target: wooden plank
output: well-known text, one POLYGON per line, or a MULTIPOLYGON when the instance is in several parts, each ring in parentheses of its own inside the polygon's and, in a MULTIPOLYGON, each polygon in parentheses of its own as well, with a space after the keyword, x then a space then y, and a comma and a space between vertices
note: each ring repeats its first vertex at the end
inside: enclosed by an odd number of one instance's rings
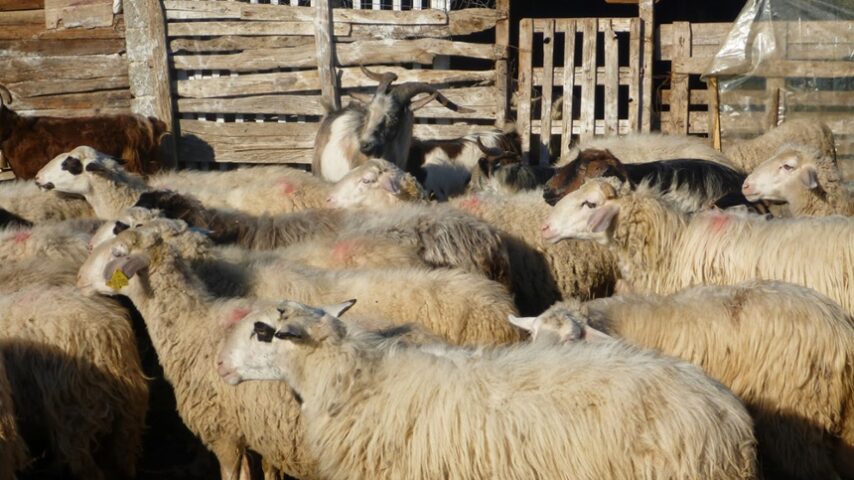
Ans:
MULTIPOLYGON (((618 73, 619 83, 621 85, 629 85, 631 78, 631 72, 629 67, 619 67, 618 73)), ((533 69, 533 85, 541 85, 544 77, 542 68, 538 67, 533 69)), ((595 79, 597 85, 604 85, 605 66, 595 67, 596 74, 595 79)), ((554 67, 554 77, 560 77, 564 76, 563 67, 554 67)), ((575 66, 575 77, 580 78, 584 73, 582 66, 575 66)))
MULTIPOLYGON (((672 134, 687 134, 689 127, 688 109, 689 79, 688 75, 681 73, 675 69, 671 72, 671 88, 670 121, 667 125, 666 132, 672 134)), ((674 37, 673 42, 677 58, 691 57, 691 25, 687 22, 675 22, 673 31, 674 37)), ((661 127, 664 131, 664 123, 661 127)))
POLYGON ((85 28, 104 27, 112 25, 113 21, 112 0, 45 0, 44 15, 44 22, 47 29, 70 28, 85 28))
POLYGON ((631 79, 629 83, 628 94, 628 122, 632 131, 641 131, 641 126, 640 122, 641 114, 641 98, 640 94, 641 84, 641 49, 642 45, 641 26, 641 22, 639 18, 632 19, 629 36, 629 69, 631 79))
POLYGON ((471 113, 460 113, 452 111, 443 106, 439 103, 434 101, 416 112, 416 118, 452 118, 489 119, 494 120, 498 110, 498 106, 495 103, 494 87, 467 87, 463 88, 443 89, 442 92, 448 99, 459 105, 464 106, 473 110, 471 113))
POLYGON ((65 79, 49 78, 29 79, 18 82, 3 83, 17 96, 26 97, 74 93, 82 93, 109 90, 125 90, 129 88, 129 78, 125 72, 120 72, 115 76, 86 79, 65 79))
MULTIPOLYGON (((629 32, 630 26, 631 18, 604 18, 599 18, 599 22, 597 25, 597 32, 604 32, 606 27, 606 21, 612 22, 610 29, 619 32, 629 32)), ((549 19, 534 19, 534 33, 543 33, 549 19)), ((556 19, 556 26, 555 30, 558 32, 563 32, 568 19, 556 19)), ((581 20, 580 18, 576 20, 581 20)))
MULTIPOLYGON (((127 28, 126 35, 128 71, 130 83, 130 91, 134 98, 132 102, 132 111, 147 116, 153 116, 165 122, 170 131, 176 131, 173 117, 165 23, 161 6, 159 1, 133 2, 128 1, 123 3, 127 28)), ((164 163, 166 167, 175 167, 177 163, 177 155, 175 141, 170 137, 163 146, 167 154, 164 163)))
POLYGON ((47 57, 29 56, 7 57, 0 59, 0 78, 3 82, 10 83, 26 81, 36 78, 41 78, 45 76, 45 72, 50 72, 51 77, 61 79, 86 79, 110 77, 127 69, 126 59, 120 55, 92 55, 80 57, 47 57))
MULTIPOLYGON (((226 97, 231 96, 316 91, 321 89, 316 71, 308 70, 304 71, 243 75, 235 77, 225 77, 181 80, 177 81, 177 92, 180 97, 197 98, 226 97)), ((410 70, 399 67, 386 67, 381 71, 390 71, 398 75, 398 82, 419 81, 434 84, 450 84, 464 82, 494 82, 495 70, 476 71, 458 70, 410 70)), ((341 73, 341 88, 376 87, 376 82, 368 78, 357 68, 348 67, 339 69, 341 73)))
MULTIPOLYGON (((642 50, 641 48, 642 60, 640 66, 640 80, 641 86, 639 94, 639 100, 641 132, 647 133, 651 131, 652 121, 653 81, 653 59, 655 47, 655 17, 653 0, 640 0, 638 17, 641 21, 642 50)), ((665 38, 661 34, 658 39, 665 38)))
POLYGON ((74 56, 119 54, 125 51, 124 39, 74 39, 72 40, 24 40, 0 41, 0 56, 15 56, 23 54, 45 56, 74 56))
POLYGON ((583 40, 582 46, 581 107, 580 116, 581 128, 579 133, 583 142, 594 135, 595 105, 595 87, 597 79, 596 53, 597 43, 597 19, 584 19, 580 21, 583 40))
POLYGON ((228 35, 209 39, 187 38, 170 39, 170 50, 174 53, 202 53, 235 52, 257 49, 277 49, 313 45, 315 39, 305 36, 269 36, 263 37, 228 35))
MULTIPOLYGON (((593 130, 593 134, 599 136, 605 134, 605 123, 603 119, 598 119, 594 121, 593 130)), ((627 119, 622 119, 618 121, 618 134, 623 135, 631 132, 627 119)), ((573 120, 572 135, 580 135, 583 127, 584 129, 583 122, 579 119, 573 120)), ((532 122, 532 133, 539 134, 542 132, 542 123, 539 119, 532 122)), ((552 124, 552 135, 562 132, 562 125, 552 124)))
POLYGON ((350 40, 377 39, 397 39, 430 37, 431 38, 444 38, 469 35, 494 28, 499 20, 506 18, 506 14, 490 8, 468 8, 470 9, 454 10, 448 12, 448 23, 443 25, 372 25, 352 24, 352 32, 350 40))
POLYGON ((24 25, 28 24, 33 25, 43 25, 44 21, 44 10, 20 10, 18 11, 0 11, 0 26, 19 25, 24 25))
POLYGON ((0 11, 10 11, 27 10, 44 9, 44 0, 0 0, 0 11))
POLYGON ((510 23, 509 19, 510 5, 510 0, 496 0, 496 10, 504 17, 496 22, 495 31, 495 68, 496 72, 495 91, 497 109, 496 114, 496 126, 502 128, 509 120, 511 89, 509 62, 510 54, 509 50, 510 42, 510 23))
POLYGON ((599 23, 604 23, 604 35, 603 33, 604 47, 605 76, 604 83, 604 109, 605 131, 605 135, 612 135, 617 133, 618 108, 619 100, 618 92, 619 72, 618 42, 616 33, 611 26, 611 20, 605 20, 599 23))
POLYGON ((96 115, 106 115, 127 114, 132 113, 128 107, 96 107, 92 108, 84 108, 80 109, 68 108, 46 109, 42 110, 24 109, 16 109, 17 113, 25 116, 60 117, 67 118, 86 117, 96 115))
POLYGON ((103 91, 30 97, 16 97, 13 105, 16 111, 27 110, 83 109, 101 108, 130 110, 130 91, 124 90, 103 91))
MULTIPOLYGON (((412 40, 371 40, 347 44, 336 44, 336 53, 339 65, 360 65, 406 63, 411 62, 431 65, 436 56, 443 55, 487 59, 495 59, 497 52, 491 45, 428 38, 412 40)), ((220 69, 241 72, 286 68, 315 67, 317 63, 316 46, 308 44, 289 48, 251 49, 237 53, 216 55, 173 55, 174 68, 187 70, 210 69, 220 69)))
POLYGON ((710 77, 707 82, 707 92, 709 100, 708 115, 709 131, 711 135, 713 147, 718 151, 722 151, 720 115, 718 79, 715 77, 710 77))
MULTIPOLYGON (((543 65, 544 76, 543 81, 541 107, 541 116, 545 132, 551 132, 552 116, 553 89, 554 45, 555 40, 554 29, 554 19, 550 19, 544 27, 543 40, 543 48, 544 54, 543 65)), ((541 135, 540 139, 538 164, 546 165, 550 162, 549 150, 551 135, 541 135)))
MULTIPOLYGON (((189 0, 163 0, 166 11, 166 18, 170 20, 199 19, 310 22, 315 18, 311 7, 281 5, 250 4, 234 2, 220 2, 189 0)), ((401 11, 379 10, 359 10, 344 8, 334 8, 333 13, 335 22, 362 24, 430 25, 444 25, 449 21, 446 13, 438 9, 401 11)))
POLYGON ((35 38, 45 30, 43 25, 10 25, 0 29, 0 40, 22 40, 35 38))
MULTIPOLYGON (((91 28, 76 28, 68 29, 46 30, 42 29, 38 34, 38 38, 44 40, 48 39, 59 40, 92 39, 125 39, 125 27, 124 16, 120 15, 115 17, 113 24, 109 27, 91 28)), ((4 37, 0 37, 0 39, 7 39, 4 37)))
POLYGON ((531 130, 532 118, 531 114, 532 80, 532 73, 533 23, 532 19, 522 19, 519 25, 519 42, 518 59, 519 63, 518 74, 518 83, 519 99, 517 107, 517 126, 521 139, 521 147, 523 154, 531 151, 531 130))
POLYGON ((413 135, 418 138, 425 139, 451 139, 475 133, 492 131, 493 127, 488 125, 476 125, 461 123, 456 124, 416 124, 413 128, 413 135))
POLYGON ((314 0, 315 15, 314 20, 317 69, 321 88, 321 100, 324 106, 331 111, 340 110, 341 104, 336 67, 335 43, 333 37, 332 8, 328 0, 314 0))
POLYGON ((319 123, 257 123, 253 122, 243 123, 234 123, 216 122, 182 119, 180 123, 181 133, 185 136, 192 135, 221 144, 239 144, 244 143, 256 145, 279 145, 293 149, 312 148, 319 123))
POLYGON ((565 37, 564 44, 564 65, 562 78, 563 80, 563 103, 561 129, 561 159, 568 153, 572 138, 572 132, 574 97, 573 93, 575 84, 575 56, 576 24, 575 20, 568 20, 564 26, 565 37))
MULTIPOLYGON (((210 21, 208 22, 191 22, 169 23, 167 27, 167 33, 169 37, 191 36, 239 35, 265 36, 270 35, 291 35, 314 36, 314 24, 304 22, 253 22, 231 21, 210 21)), ((341 23, 334 26, 334 34, 337 36, 350 35, 350 24, 341 23)))

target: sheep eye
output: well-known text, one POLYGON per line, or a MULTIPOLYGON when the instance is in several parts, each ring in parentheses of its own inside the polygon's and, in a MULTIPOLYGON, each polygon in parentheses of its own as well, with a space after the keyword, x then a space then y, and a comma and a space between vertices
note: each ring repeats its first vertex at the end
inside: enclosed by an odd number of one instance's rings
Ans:
POLYGON ((583 201, 581 204, 582 207, 586 207, 591 209, 596 208, 597 204, 589 201, 583 201))
POLYGON ((282 340, 289 339, 300 339, 303 337, 297 333, 290 331, 279 331, 274 334, 275 338, 282 339, 282 340))
POLYGON ((793 170, 795 168, 792 166, 787 164, 783 164, 782 167, 784 170, 789 171, 793 170))
POLYGON ((130 226, 118 220, 115 224, 113 231, 113 234, 117 235, 123 231, 127 230, 130 226))
POLYGON ((275 329, 271 326, 262 322, 255 322, 252 334, 256 336, 258 341, 266 343, 270 343, 275 333, 275 329))
POLYGON ((367 184, 373 183, 377 180, 376 179, 370 178, 362 178, 360 183, 367 184))

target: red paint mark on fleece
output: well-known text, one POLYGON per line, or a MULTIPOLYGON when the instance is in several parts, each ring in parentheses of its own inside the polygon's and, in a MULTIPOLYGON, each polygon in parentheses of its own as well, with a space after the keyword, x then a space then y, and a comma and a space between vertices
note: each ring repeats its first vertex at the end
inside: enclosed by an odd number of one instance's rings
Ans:
POLYGON ((475 197, 471 197, 460 201, 459 206, 461 209, 469 212, 473 212, 477 211, 480 206, 481 202, 479 198, 475 197))
POLYGON ((719 233, 725 230, 730 221, 730 217, 728 215, 721 213, 713 213, 711 220, 710 228, 714 233, 719 233))
POLYGON ((342 240, 334 244, 331 255, 332 259, 339 263, 343 263, 350 259, 354 250, 356 246, 356 242, 353 240, 342 240))
POLYGON ((285 180, 278 182, 278 188, 281 194, 286 196, 293 194, 296 190, 293 184, 285 180))
POLYGON ((226 316, 223 320, 224 326, 231 326, 235 324, 241 320, 248 315, 252 310, 248 308, 240 307, 234 309, 226 315, 226 316))
POLYGON ((26 231, 21 231, 16 233, 13 237, 13 240, 17 243, 23 243, 27 241, 32 236, 32 232, 28 230, 24 230, 26 231))

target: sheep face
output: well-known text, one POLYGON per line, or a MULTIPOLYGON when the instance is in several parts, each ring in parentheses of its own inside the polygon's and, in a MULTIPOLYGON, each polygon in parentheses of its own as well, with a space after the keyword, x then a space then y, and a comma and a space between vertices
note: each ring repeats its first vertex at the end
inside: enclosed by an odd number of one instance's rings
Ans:
POLYGON ((334 306, 317 308, 291 301, 284 301, 275 307, 258 310, 247 315, 231 328, 220 350, 217 361, 217 371, 226 383, 234 385, 247 380, 285 380, 299 393, 302 373, 299 361, 309 353, 331 343, 339 343, 346 333, 344 325, 337 317, 354 305, 355 299, 334 306))
POLYGON ((586 183, 579 189, 569 194, 559 201, 552 211, 541 230, 544 241, 551 243, 556 243, 561 240, 569 238, 585 240, 594 240, 602 244, 608 244, 610 227, 619 211, 619 206, 615 203, 617 189, 616 182, 603 179, 592 179, 586 183))
POLYGON ((82 146, 57 156, 45 165, 36 175, 35 181, 38 186, 49 190, 54 189, 61 192, 82 195, 91 194, 92 188, 90 174, 103 175, 120 167, 120 162, 87 146, 82 146))
POLYGON ((769 201, 790 202, 800 195, 818 187, 816 168, 816 157, 820 154, 818 150, 810 152, 802 148, 784 148, 777 154, 759 165, 745 180, 742 187, 742 192, 747 199, 751 201, 765 200, 769 201))
POLYGON ((509 321, 514 325, 531 333, 532 341, 546 342, 552 344, 565 344, 583 341, 599 341, 613 339, 610 336, 590 326, 588 318, 581 304, 575 301, 556 304, 538 317, 516 317, 512 315, 508 316, 509 321))
POLYGON ((107 222, 97 229, 89 241, 89 249, 90 251, 99 245, 114 238, 123 231, 132 228, 140 228, 159 218, 159 211, 138 207, 132 207, 125 210, 119 218, 114 221, 107 222))
POLYGON ((376 208, 384 208, 400 203, 399 195, 400 195, 405 174, 393 164, 384 160, 373 159, 365 164, 350 171, 336 184, 327 200, 329 206, 335 208, 361 207, 376 208))

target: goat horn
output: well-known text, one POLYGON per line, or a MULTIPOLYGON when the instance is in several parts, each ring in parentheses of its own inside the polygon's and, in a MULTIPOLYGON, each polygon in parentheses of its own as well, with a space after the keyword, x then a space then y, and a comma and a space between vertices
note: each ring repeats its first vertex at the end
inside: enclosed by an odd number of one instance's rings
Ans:
POLYGON ((363 65, 360 65, 361 71, 369 78, 380 83, 377 89, 377 93, 385 93, 393 82, 397 80, 398 76, 392 72, 385 72, 381 74, 370 70, 363 65))
POLYGON ((487 155, 491 155, 491 153, 489 149, 483 144, 481 139, 479 136, 476 138, 476 142, 478 147, 481 151, 483 153, 487 155))
POLYGON ((11 104, 13 100, 10 92, 5 86, 0 84, 0 100, 2 100, 2 105, 9 105, 11 104))
POLYGON ((400 102, 410 102, 413 97, 421 93, 425 93, 436 94, 436 100, 449 109, 461 113, 472 113, 474 110, 459 106, 448 99, 443 95, 434 87, 428 84, 420 82, 409 82, 395 86, 393 90, 393 94, 400 102))

